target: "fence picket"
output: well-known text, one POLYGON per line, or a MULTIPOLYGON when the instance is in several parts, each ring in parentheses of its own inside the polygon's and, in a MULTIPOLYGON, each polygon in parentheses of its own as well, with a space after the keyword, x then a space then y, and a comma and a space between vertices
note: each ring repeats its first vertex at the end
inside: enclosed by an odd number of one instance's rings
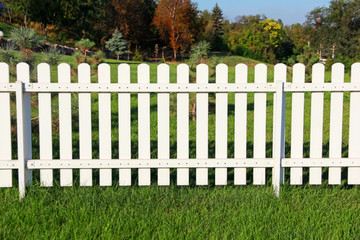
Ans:
MULTIPOLYGON (((131 159, 131 97, 130 93, 118 93, 119 119, 119 159, 131 159)), ((130 83, 130 66, 127 64, 120 64, 118 67, 118 83, 130 83)), ((119 186, 131 186, 131 169, 119 169, 119 186)))
MULTIPOLYGON (((158 93, 157 98, 158 96, 158 157, 160 159, 168 159, 170 156, 170 132, 169 134, 170 126, 170 113, 169 115, 170 106, 169 93, 158 93)), ((168 64, 159 64, 157 74, 158 83, 169 83, 169 77, 170 72, 168 64)), ((163 186, 170 185, 170 168, 165 168, 163 169, 158 169, 158 185, 163 186)))
MULTIPOLYGON (((196 159, 208 159, 208 93, 197 93, 196 96, 196 159)), ((203 64, 198 64, 196 71, 196 82, 201 83, 208 84, 208 78, 209 70, 207 65, 203 64)), ((208 185, 208 168, 196 168, 196 185, 208 185)))
MULTIPOLYGON (((182 159, 188 159, 189 157, 189 93, 178 93, 177 96, 177 158, 182 159)), ((184 64, 179 64, 177 67, 177 83, 189 83, 189 69, 188 65, 184 64)), ((189 168, 178 168, 177 171, 177 185, 189 185, 189 168)))
MULTIPOLYGON (((227 158, 227 144, 228 122, 228 93, 216 93, 216 122, 215 126, 216 130, 215 137, 216 138, 215 143, 215 158, 227 158)), ((216 68, 216 83, 228 83, 228 69, 227 65, 223 64, 219 64, 216 68)), ((227 185, 227 168, 215 168, 215 185, 227 185)))
MULTIPOLYGON (((51 105, 51 93, 38 93, 39 115, 39 129, 40 159, 52 159, 52 128, 51 105)), ((38 82, 41 83, 50 83, 50 67, 47 63, 42 63, 37 66, 38 82)), ((53 186, 53 169, 41 169, 40 172, 40 180, 41 186, 49 187, 53 186)))
MULTIPOLYGON (((79 93, 79 132, 80 154, 80 159, 92 159, 92 142, 91 109, 91 93, 79 93)), ((78 66, 78 79, 79 83, 91 83, 91 78, 90 65, 83 63, 78 66)), ((80 169, 80 186, 92 186, 92 169, 80 169)))
MULTIPOLYGON (((139 93, 138 96, 138 145, 139 159, 150 159, 150 93, 139 93)), ((138 67, 138 83, 150 83, 150 67, 146 64, 140 64, 138 67)), ((139 175, 139 186, 147 186, 151 184, 151 175, 150 169, 144 169, 138 169, 139 175)))
MULTIPOLYGON (((349 131, 349 145, 348 152, 349 150, 348 157, 351 158, 360 158, 360 149, 359 145, 360 139, 360 107, 359 109, 360 103, 360 92, 350 92, 350 108, 349 131)), ((360 167, 348 167, 348 184, 354 185, 356 184, 360 184, 360 167)), ((351 83, 360 83, 360 63, 354 63, 351 68, 351 83)))
MULTIPOLYGON (((112 159, 111 144, 111 93, 99 93, 98 100, 99 108, 99 155, 100 159, 112 159)), ((108 64, 101 63, 98 67, 98 83, 111 83, 110 67, 108 64)), ((99 174, 100 180, 99 182, 100 186, 112 186, 112 169, 100 169, 99 174)))
MULTIPOLYGON (((303 154, 304 124, 304 93, 293 93, 292 96, 291 131, 291 158, 303 158, 303 154)), ((305 66, 300 63, 293 65, 293 83, 305 83, 305 66)), ((303 182, 303 168, 301 167, 296 168, 294 167, 290 169, 290 185, 301 185, 303 182)))
MULTIPOLYGON (((72 159, 72 128, 71 97, 71 93, 59 93, 59 129, 60 159, 72 159)), ((63 63, 58 66, 58 83, 71 83, 71 73, 70 64, 63 63)), ((60 186, 72 186, 73 182, 72 169, 60 169, 60 186)))
MULTIPOLYGON (((255 93, 254 96, 254 141, 253 139, 254 145, 254 158, 266 158, 266 105, 267 93, 255 93)), ((267 83, 267 66, 264 64, 257 64, 255 67, 255 83, 267 83)), ((261 185, 265 184, 265 168, 253 168, 253 181, 254 185, 261 185)))
POLYGON ((28 64, 24 63, 20 63, 16 65, 17 81, 16 99, 17 113, 17 131, 18 153, 18 158, 20 166, 18 170, 19 192, 20 198, 24 197, 25 193, 25 186, 29 186, 32 185, 32 171, 26 167, 28 159, 32 159, 32 141, 31 118, 31 102, 30 93, 23 93, 24 84, 30 83, 30 68, 28 64))
MULTIPOLYGON (((235 149, 234 150, 234 154, 235 158, 246 158, 247 148, 247 93, 235 93, 235 132, 234 141, 235 141, 234 145, 235 149)), ((238 64, 235 68, 235 83, 247 83, 248 79, 248 68, 246 64, 238 64)), ((246 168, 234 168, 234 185, 246 185, 246 168)))
MULTIPOLYGON (((1 115, 0 122, 0 160, 12 160, 11 132, 11 126, 10 103, 10 93, 3 92, 5 93, 0 93, 0 103, 1 101, 0 108, 1 115)), ((12 182, 12 170, 0 170, 0 187, 12 187, 13 183, 12 182)), ((9 83, 9 68, 8 64, 4 63, 0 63, 0 83, 9 83)))
MULTIPOLYGON (((322 158, 323 130, 323 119, 324 97, 324 92, 318 92, 312 93, 311 100, 311 116, 310 139, 310 158, 322 158)), ((312 72, 312 83, 324 83, 324 74, 325 68, 323 64, 319 63, 313 65, 312 72)), ((309 171, 310 171, 309 182, 313 185, 317 185, 321 184, 322 180, 322 167, 311 167, 309 171)))
MULTIPOLYGON (((329 158, 341 158, 342 152, 342 129, 343 123, 342 125, 343 115, 343 92, 332 92, 331 95, 330 120, 330 128, 329 151, 329 158)), ((332 71, 331 82, 334 83, 344 83, 344 65, 340 63, 335 63, 332 67, 332 71)), ((341 184, 341 167, 329 167, 329 184, 341 184)))

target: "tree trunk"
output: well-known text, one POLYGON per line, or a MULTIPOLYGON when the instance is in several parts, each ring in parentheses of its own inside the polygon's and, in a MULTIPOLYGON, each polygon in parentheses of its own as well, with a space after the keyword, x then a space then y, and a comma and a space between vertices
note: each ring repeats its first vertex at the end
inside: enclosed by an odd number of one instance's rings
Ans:
POLYGON ((44 24, 45 40, 47 40, 47 24, 44 24))
POLYGON ((119 60, 119 55, 117 55, 117 60, 119 60))
POLYGON ((27 26, 27 14, 24 14, 24 24, 26 28, 27 26))
POLYGON ((175 48, 173 51, 174 55, 173 60, 175 63, 177 56, 177 52, 175 48))

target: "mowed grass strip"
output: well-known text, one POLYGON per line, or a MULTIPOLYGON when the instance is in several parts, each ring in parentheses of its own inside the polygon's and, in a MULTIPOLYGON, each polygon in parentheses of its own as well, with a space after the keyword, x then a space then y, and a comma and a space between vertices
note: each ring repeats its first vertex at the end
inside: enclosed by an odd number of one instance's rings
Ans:
POLYGON ((357 239, 360 235, 359 219, 360 211, 360 188, 328 187, 319 186, 305 187, 284 186, 279 199, 273 195, 271 187, 199 187, 190 188, 186 187, 120 187, 62 188, 58 187, 50 188, 41 188, 37 186, 29 188, 26 198, 19 202, 17 189, 0 189, 0 239, 130 239, 134 238, 149 239, 258 239, 357 239))

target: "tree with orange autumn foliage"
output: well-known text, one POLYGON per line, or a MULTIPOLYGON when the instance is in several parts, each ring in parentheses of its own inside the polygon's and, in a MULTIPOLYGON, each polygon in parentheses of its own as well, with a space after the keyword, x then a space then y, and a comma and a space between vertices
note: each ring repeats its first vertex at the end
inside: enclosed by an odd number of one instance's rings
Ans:
POLYGON ((159 31, 161 37, 165 42, 169 41, 169 44, 173 50, 173 60, 176 61, 177 53, 180 48, 184 49, 190 46, 194 40, 191 31, 191 22, 192 6, 191 0, 159 0, 159 3, 155 11, 155 16, 153 20, 153 24, 159 31))

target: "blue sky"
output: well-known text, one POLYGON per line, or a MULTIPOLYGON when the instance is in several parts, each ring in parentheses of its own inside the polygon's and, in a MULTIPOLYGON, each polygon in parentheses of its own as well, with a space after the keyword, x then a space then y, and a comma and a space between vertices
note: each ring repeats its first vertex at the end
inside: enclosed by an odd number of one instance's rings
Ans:
POLYGON ((281 19, 285 24, 302 23, 306 20, 305 15, 316 7, 329 6, 330 0, 302 0, 300 1, 290 0, 225 0, 193 0, 193 2, 197 2, 199 10, 203 10, 208 9, 210 12, 217 2, 219 6, 222 10, 225 17, 230 20, 234 20, 235 17, 241 15, 249 15, 264 14, 268 18, 281 19))

